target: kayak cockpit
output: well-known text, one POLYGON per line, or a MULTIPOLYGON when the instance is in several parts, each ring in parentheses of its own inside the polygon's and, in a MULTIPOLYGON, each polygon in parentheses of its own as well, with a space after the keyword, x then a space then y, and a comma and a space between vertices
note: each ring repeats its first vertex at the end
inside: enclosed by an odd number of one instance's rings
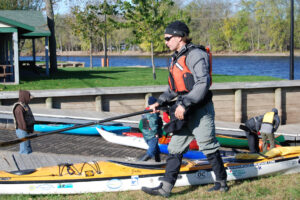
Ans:
POLYGON ((18 175, 26 175, 34 173, 36 170, 37 169, 26 169, 24 170, 11 171, 7 173, 18 175))

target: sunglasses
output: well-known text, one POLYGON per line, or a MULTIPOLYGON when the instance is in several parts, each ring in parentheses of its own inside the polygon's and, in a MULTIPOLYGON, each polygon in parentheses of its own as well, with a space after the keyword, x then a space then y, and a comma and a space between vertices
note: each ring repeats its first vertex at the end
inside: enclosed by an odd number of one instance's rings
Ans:
POLYGON ((171 40, 173 36, 168 36, 170 37, 165 37, 164 40, 166 41, 170 41, 171 40))

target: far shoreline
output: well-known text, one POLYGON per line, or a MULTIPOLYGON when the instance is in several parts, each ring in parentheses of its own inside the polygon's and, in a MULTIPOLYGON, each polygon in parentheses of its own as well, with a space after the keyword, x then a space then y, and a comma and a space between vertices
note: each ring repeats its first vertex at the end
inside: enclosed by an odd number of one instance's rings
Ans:
MULTIPOLYGON (((216 53, 212 52, 213 57, 214 56, 242 56, 265 56, 276 57, 274 56, 282 57, 286 57, 290 56, 290 52, 273 52, 265 53, 267 52, 262 53, 256 52, 238 53, 230 52, 218 52, 216 53)), ((108 51, 106 56, 151 56, 150 52, 130 51, 116 52, 112 52, 108 51)), ((89 52, 87 51, 65 51, 59 52, 58 50, 57 55, 58 56, 89 56, 89 52)), ((104 56, 104 52, 93 52, 92 56, 104 56)), ((155 54, 155 56, 169 56, 173 53, 162 53, 160 54, 155 54)), ((40 53, 36 53, 36 56, 45 56, 45 52, 38 52, 40 53)), ((294 54, 295 57, 300 56, 300 51, 295 51, 294 54)), ((27 54, 21 53, 21 56, 32 56, 27 54)))

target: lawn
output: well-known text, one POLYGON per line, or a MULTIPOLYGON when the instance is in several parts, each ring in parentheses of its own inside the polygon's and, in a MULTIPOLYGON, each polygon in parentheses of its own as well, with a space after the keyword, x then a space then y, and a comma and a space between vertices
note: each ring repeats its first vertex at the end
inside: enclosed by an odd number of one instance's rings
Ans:
MULTIPOLYGON (((20 75, 20 85, 0 85, 0 90, 5 91, 20 90, 18 89, 35 90, 57 89, 76 88, 83 88, 106 87, 129 86, 161 85, 167 85, 168 70, 164 69, 156 69, 156 80, 153 79, 152 68, 142 68, 120 67, 116 67, 104 68, 98 67, 93 69, 87 68, 65 68, 59 69, 57 73, 51 76, 47 77, 44 70, 39 70, 35 73, 21 70, 20 75)), ((279 78, 260 76, 230 76, 214 74, 213 79, 214 83, 229 82, 244 82, 263 81, 280 80, 279 78)))

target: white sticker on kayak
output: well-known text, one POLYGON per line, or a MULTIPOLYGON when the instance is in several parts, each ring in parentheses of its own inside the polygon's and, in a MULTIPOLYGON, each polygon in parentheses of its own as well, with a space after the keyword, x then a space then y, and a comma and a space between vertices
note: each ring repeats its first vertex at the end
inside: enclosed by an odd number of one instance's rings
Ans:
POLYGON ((138 180, 139 180, 139 176, 131 176, 131 186, 138 186, 139 185, 138 180))
POLYGON ((107 182, 107 186, 109 189, 113 189, 113 190, 121 188, 122 184, 122 181, 119 179, 111 179, 111 180, 107 182))

